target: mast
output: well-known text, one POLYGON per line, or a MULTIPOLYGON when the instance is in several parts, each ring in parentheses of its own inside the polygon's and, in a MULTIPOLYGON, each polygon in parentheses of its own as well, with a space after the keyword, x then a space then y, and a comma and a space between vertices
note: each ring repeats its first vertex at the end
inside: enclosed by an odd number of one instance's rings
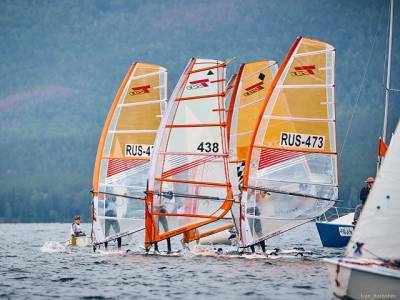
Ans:
POLYGON ((391 59, 392 55, 393 23, 394 0, 390 0, 389 27, 388 53, 387 66, 386 86, 385 89, 385 99, 384 120, 383 124, 382 137, 384 143, 385 141, 386 144, 387 127, 388 111, 390 87, 391 73, 391 59))

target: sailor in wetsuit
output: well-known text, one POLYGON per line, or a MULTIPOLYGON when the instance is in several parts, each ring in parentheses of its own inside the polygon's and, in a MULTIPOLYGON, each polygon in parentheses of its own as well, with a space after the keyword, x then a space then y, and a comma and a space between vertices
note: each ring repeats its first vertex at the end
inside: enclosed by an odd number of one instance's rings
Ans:
POLYGON ((250 203, 252 202, 252 198, 255 196, 256 198, 254 202, 254 206, 252 207, 248 207, 247 210, 247 214, 253 215, 256 218, 249 218, 249 223, 251 230, 255 232, 257 236, 261 237, 262 233, 262 226, 261 221, 258 217, 262 214, 258 206, 262 203, 261 202, 266 200, 268 197, 268 193, 265 191, 262 190, 258 191, 250 191, 249 193, 250 203))
MULTIPOLYGON (((105 202, 105 216, 108 217, 115 218, 117 217, 116 202, 116 197, 113 195, 107 195, 107 198, 105 202)), ((119 234, 120 232, 120 228, 119 223, 117 219, 110 219, 106 218, 105 221, 105 236, 108 237, 110 233, 111 226, 115 234, 119 234)), ((119 250, 121 249, 122 241, 120 236, 119 238, 117 238, 118 248, 119 250)), ((107 249, 108 245, 107 241, 105 244, 105 248, 107 249)))
MULTIPOLYGON (((164 232, 167 232, 169 230, 167 217, 165 216, 159 216, 159 221, 161 224, 164 230, 164 232)), ((168 192, 163 193, 164 202, 166 200, 171 200, 173 199, 173 195, 172 191, 168 192)), ((168 213, 166 206, 164 204, 159 207, 159 213, 166 214, 164 213, 168 213)), ((176 212, 175 206, 173 212, 176 212)))
POLYGON ((368 177, 366 181, 364 181, 368 184, 361 189, 359 197, 361 201, 361 204, 358 204, 355 209, 354 219, 353 221, 353 225, 356 225, 361 213, 363 207, 366 201, 370 191, 374 182, 374 178, 372 177, 368 177))
MULTIPOLYGON (((116 218, 117 217, 116 206, 116 200, 115 196, 108 196, 108 198, 105 203, 105 216, 108 217, 116 218)), ((109 236, 110 231, 111 227, 112 227, 116 235, 120 232, 120 228, 118 220, 114 219, 106 219, 105 224, 105 233, 106 237, 109 236)))
POLYGON ((73 237, 86 236, 85 232, 81 229, 80 224, 80 220, 81 220, 80 216, 75 216, 74 219, 74 221, 71 226, 71 236, 73 237))

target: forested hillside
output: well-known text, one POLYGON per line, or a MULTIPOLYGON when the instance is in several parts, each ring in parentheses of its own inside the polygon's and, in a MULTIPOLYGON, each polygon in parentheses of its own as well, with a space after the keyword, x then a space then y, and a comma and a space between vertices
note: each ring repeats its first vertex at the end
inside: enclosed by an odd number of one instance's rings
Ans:
MULTIPOLYGON (((33 222, 66 221, 79 212, 89 219, 90 193, 93 167, 98 141, 107 112, 122 79, 133 60, 159 64, 168 68, 170 93, 187 61, 192 57, 224 59, 237 57, 227 70, 232 75, 242 62, 266 58, 281 61, 295 38, 300 35, 321 39, 337 47, 336 79, 337 83, 337 122, 340 156, 340 196, 347 206, 355 206, 364 178, 375 174, 377 142, 382 127, 384 95, 383 87, 388 15, 388 1, 308 0, 230 1, 127 1, 121 0, 22 1, 2 0, 0 6, 0 222, 33 222)), ((399 38, 400 21, 396 10, 392 69, 392 88, 400 88, 400 47, 399 38)), ((393 131, 400 114, 400 95, 393 92, 390 104, 389 132, 393 131)))

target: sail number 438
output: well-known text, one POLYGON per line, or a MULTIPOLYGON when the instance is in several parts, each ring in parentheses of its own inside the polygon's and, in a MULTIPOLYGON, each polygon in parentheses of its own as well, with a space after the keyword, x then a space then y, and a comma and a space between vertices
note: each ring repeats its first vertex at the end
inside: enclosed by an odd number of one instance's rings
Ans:
POLYGON ((321 136, 304 134, 293 133, 281 132, 280 141, 280 146, 287 147, 300 148, 319 149, 323 149, 325 144, 325 136, 321 136))
POLYGON ((219 143, 215 142, 216 143, 206 142, 201 142, 197 148, 200 152, 204 152, 208 153, 212 152, 217 153, 219 150, 219 143))

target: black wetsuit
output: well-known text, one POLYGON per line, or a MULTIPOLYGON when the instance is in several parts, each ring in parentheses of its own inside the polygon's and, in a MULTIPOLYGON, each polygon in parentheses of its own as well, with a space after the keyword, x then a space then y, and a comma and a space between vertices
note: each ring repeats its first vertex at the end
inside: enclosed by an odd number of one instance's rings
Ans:
MULTIPOLYGON (((106 219, 105 222, 105 233, 106 237, 109 237, 111 226, 114 231, 116 235, 120 233, 120 228, 118 220, 114 219, 106 219)), ((113 205, 115 205, 115 199, 110 198, 109 206, 105 213, 106 218, 107 217, 117 217, 117 214, 113 205)), ((122 239, 120 236, 119 238, 117 238, 118 247, 120 250, 122 243, 122 239)), ((108 246, 108 242, 105 243, 106 250, 108 246)))
POLYGON ((368 186, 366 186, 361 189, 359 197, 363 205, 364 203, 365 205, 365 202, 368 196, 370 191, 370 187, 368 186))
POLYGON ((353 221, 353 225, 355 225, 357 222, 359 218, 363 207, 368 197, 370 191, 370 187, 369 186, 365 186, 360 190, 360 194, 359 197, 361 201, 361 204, 357 205, 355 209, 355 212, 353 221))
MULTIPOLYGON (((257 218, 249 218, 249 222, 250 228, 253 228, 254 225, 254 230, 259 237, 262 233, 262 229, 261 220, 257 218)), ((260 216, 260 211, 258 207, 251 207, 247 209, 247 214, 248 214, 256 216, 260 216)))
MULTIPOLYGON (((120 228, 118 220, 114 219, 107 219, 106 217, 105 224, 105 233, 106 237, 108 237, 110 232, 111 227, 112 227, 116 235, 120 233, 120 228)), ((116 200, 114 196, 111 196, 106 204, 106 209, 105 216, 107 217, 111 217, 116 218, 117 214, 115 204, 116 206, 116 200)))
MULTIPOLYGON (((168 225, 168 221, 166 216, 159 216, 159 220, 164 230, 164 232, 167 232, 169 230, 168 225)), ((159 210, 159 213, 167 213, 167 211, 164 205, 162 205, 159 210)))

